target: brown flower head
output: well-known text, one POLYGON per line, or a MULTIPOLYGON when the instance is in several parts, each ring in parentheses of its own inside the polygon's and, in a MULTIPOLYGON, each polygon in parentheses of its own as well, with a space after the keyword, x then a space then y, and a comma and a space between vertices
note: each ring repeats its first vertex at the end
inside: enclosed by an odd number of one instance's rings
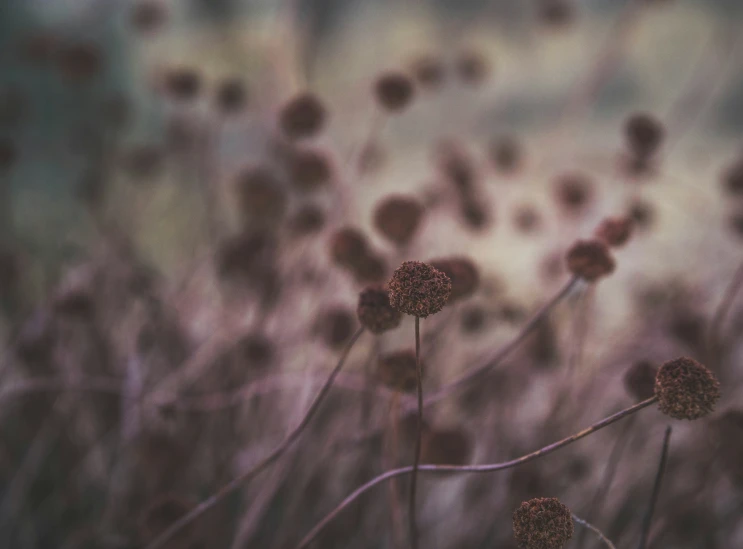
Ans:
POLYGON ((556 498, 535 498, 522 503, 513 514, 513 521, 514 535, 521 549, 562 549, 573 536, 574 526, 570 509, 556 498))
POLYGON ((640 157, 651 157, 657 150, 662 142, 664 134, 664 130, 660 122, 650 115, 645 113, 638 113, 630 117, 625 124, 625 136, 631 152, 640 157))
POLYGON ((464 465, 469 462, 472 452, 472 445, 470 440, 466 433, 461 429, 434 429, 423 432, 421 452, 421 463, 440 465, 464 465))
POLYGON ((265 369, 276 361, 277 351, 276 346, 268 336, 259 332, 252 332, 241 338, 237 343, 234 351, 236 356, 240 362, 249 367, 261 370, 265 369))
MULTIPOLYGON (((381 383, 393 390, 404 392, 414 392, 417 387, 416 357, 414 350, 402 350, 382 355, 379 359, 377 367, 377 373, 381 383)), ((424 370, 423 362, 420 369, 424 370)))
POLYGON ((460 146, 455 143, 445 141, 438 144, 435 151, 436 161, 441 171, 448 181, 452 183, 456 190, 464 194, 472 190, 475 184, 477 178, 473 160, 467 152, 460 146))
POLYGON ((220 244, 217 250, 215 259, 217 272, 220 277, 225 280, 258 281, 270 270, 274 263, 276 243, 275 238, 265 233, 243 233, 229 237, 220 244))
POLYGON ((452 286, 448 276, 431 266, 418 261, 406 261, 395 271, 388 285, 389 289, 390 303, 393 308, 407 314, 424 318, 441 310, 449 298, 452 286))
POLYGON ((589 282, 595 281, 612 273, 615 268, 615 262, 607 246, 604 242, 597 240, 578 240, 568 251, 566 257, 566 262, 568 270, 576 276, 580 277, 589 282))
POLYGON ((641 230, 646 230, 650 228, 655 221, 656 216, 654 204, 640 199, 636 199, 628 206, 628 217, 632 220, 633 226, 641 230))
POLYGON ((665 414, 676 419, 697 419, 712 412, 715 404, 720 397, 719 382, 710 370, 698 362, 690 358, 682 357, 664 363, 658 371, 655 381, 655 394, 658 398, 660 410, 665 414))
POLYGON ((330 160, 327 154, 319 150, 310 148, 303 148, 295 151, 289 158, 289 168, 291 183, 298 190, 302 192, 312 192, 320 188, 329 183, 333 175, 333 171, 330 160))
POLYGON ((462 219, 469 230, 478 231, 485 229, 488 225, 490 221, 489 213, 485 205, 473 196, 467 196, 461 203, 461 211, 462 219))
POLYGON ((241 213, 245 221, 252 223, 259 223, 274 224, 282 219, 287 207, 287 196, 281 183, 271 170, 264 166, 258 166, 246 169, 239 174, 236 184, 237 197, 241 213))
POLYGON ((247 89, 244 83, 240 78, 234 77, 227 77, 220 81, 217 86, 214 99, 216 107, 222 113, 227 115, 236 113, 244 109, 248 101, 248 94, 247 89))
POLYGON ((490 66, 486 57, 482 52, 472 49, 460 53, 455 61, 455 71, 459 78, 465 83, 471 85, 477 85, 482 83, 488 75, 490 70, 490 66))
POLYGON ((466 334, 472 334, 479 333, 486 325, 488 318, 487 312, 481 306, 471 306, 462 311, 460 323, 462 332, 466 334))
POLYGON ((589 204, 593 197, 593 188, 591 180, 586 175, 576 172, 561 175, 555 182, 555 196, 559 205, 564 212, 569 215, 574 215, 583 211, 589 204))
POLYGON ((352 336, 356 327, 354 316, 350 310, 340 307, 334 307, 323 312, 318 320, 317 329, 320 336, 325 344, 332 349, 338 349, 344 345, 352 336))
POLYGON ((440 58, 433 56, 424 56, 415 60, 412 65, 411 69, 414 77, 420 87, 431 90, 440 87, 445 78, 445 71, 444 66, 440 58))
POLYGON ((659 368, 651 362, 646 360, 641 360, 632 365, 626 372, 624 376, 624 384, 625 388, 629 394, 639 401, 645 400, 654 396, 654 387, 656 376, 659 368))
POLYGON ((594 232, 596 238, 605 242, 608 246, 618 248, 623 246, 630 238, 632 230, 632 221, 627 217, 613 217, 604 219, 594 232))
POLYGON ((202 79, 200 74, 194 69, 186 67, 173 67, 165 72, 162 82, 163 90, 173 101, 190 102, 197 98, 202 88, 202 79))
POLYGON ((330 243, 330 254, 333 261, 338 265, 344 267, 352 267, 358 264, 362 259, 368 255, 369 249, 368 241, 365 235, 357 229, 349 227, 345 227, 337 231, 332 235, 330 243))
POLYGON ((389 241, 399 246, 405 246, 410 242, 419 226, 424 213, 423 207, 413 198, 403 196, 393 195, 384 199, 376 206, 374 214, 374 226, 389 241))
POLYGON ((428 263, 436 269, 444 273, 451 281, 451 293, 448 301, 452 301, 470 296, 476 291, 479 285, 479 270, 473 261, 465 257, 452 257, 430 260, 428 263))
POLYGON ((360 258, 359 261, 352 266, 351 270, 357 283, 361 284, 380 283, 384 281, 388 272, 388 266, 384 258, 374 253, 370 252, 360 258))
POLYGON ((318 97, 309 92, 303 92, 290 100, 283 106, 280 112, 278 121, 280 129, 287 138, 295 140, 312 137, 321 132, 326 123, 327 117, 326 109, 318 97))
POLYGON ((359 299, 357 309, 357 315, 359 320, 362 325, 373 333, 380 334, 386 331, 394 329, 400 324, 402 317, 401 313, 391 307, 389 300, 389 294, 387 289, 380 285, 366 287, 359 295, 359 299))
POLYGON ((497 139, 490 144, 488 152, 493 166, 500 172, 506 174, 515 172, 520 166, 523 154, 521 146, 517 140, 512 137, 506 136, 497 139))
POLYGON ((396 113, 401 111, 406 108, 413 98, 414 92, 413 84, 410 78, 403 73, 390 71, 385 73, 378 77, 374 85, 374 92, 379 105, 390 113, 396 113))

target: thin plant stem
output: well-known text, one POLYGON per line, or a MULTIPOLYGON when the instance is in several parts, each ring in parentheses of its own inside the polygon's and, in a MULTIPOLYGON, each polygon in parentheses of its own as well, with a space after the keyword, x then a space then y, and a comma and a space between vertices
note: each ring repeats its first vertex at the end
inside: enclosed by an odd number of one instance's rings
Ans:
MULTIPOLYGON (((658 399, 655 396, 616 413, 572 435, 533 452, 506 462, 492 464, 459 466, 449 465, 422 465, 418 466, 418 471, 444 474, 465 472, 480 473, 493 472, 511 468, 544 456, 593 433, 655 403, 658 399)), ((303 549, 308 546, 327 525, 331 522, 347 507, 362 495, 377 485, 393 478, 409 474, 413 471, 413 467, 409 466, 388 471, 374 478, 358 488, 348 496, 334 509, 327 515, 305 536, 296 549, 303 549)))
POLYGON ((417 424, 416 441, 414 459, 410 487, 409 525, 410 529, 410 540, 412 549, 417 549, 418 545, 418 532, 416 522, 416 497, 417 477, 420 461, 423 421, 422 376, 420 358, 420 319, 417 315, 415 318, 415 338, 416 360, 417 393, 418 403, 417 424))
POLYGON ((650 501, 648 508, 643 520, 640 540, 638 545, 638 549, 645 549, 646 547, 655 506, 658 498, 663 477, 665 472, 667 461, 669 445, 672 428, 668 426, 665 432, 658 470, 656 474, 650 501))
POLYGON ((295 441, 310 422, 332 385, 335 378, 345 364, 346 359, 355 343, 365 330, 361 327, 353 336, 344 350, 336 366, 318 393, 304 416, 296 428, 268 455, 251 468, 228 483, 168 527, 145 548, 148 549, 155 549, 162 546, 176 534, 195 520, 235 491, 248 481, 274 462, 295 441))
POLYGON ((573 514, 572 517, 575 522, 583 526, 597 535, 600 540, 610 549, 616 549, 615 545, 597 528, 588 522, 584 520, 573 514))

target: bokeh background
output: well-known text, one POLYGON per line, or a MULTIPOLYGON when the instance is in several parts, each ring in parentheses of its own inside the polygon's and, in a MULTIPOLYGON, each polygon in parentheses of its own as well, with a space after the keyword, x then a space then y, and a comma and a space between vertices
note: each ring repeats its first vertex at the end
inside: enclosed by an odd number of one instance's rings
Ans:
MULTIPOLYGON (((694 422, 671 421, 652 408, 534 463, 495 474, 421 478, 418 518, 423 548, 515 548, 510 518, 519 501, 538 496, 556 496, 623 548, 636 547, 666 425, 673 424, 669 463, 650 536, 650 547, 727 549, 743 545, 743 390, 739 340, 743 311, 736 301, 743 234, 743 4, 735 0, 354 0, 3 0, 0 10, 0 538, 2 547, 142 548, 169 524, 271 451, 298 422, 356 329, 358 293, 370 283, 384 283, 402 261, 463 257, 476 267, 477 279, 468 294, 422 322, 425 394, 440 389, 515 338, 531 316, 569 281, 564 252, 608 217, 628 219, 633 229, 629 243, 615 250, 616 272, 594 284, 577 283, 515 351, 480 380, 427 407, 424 462, 489 463, 511 459, 578 430, 646 396, 654 366, 681 355, 703 360, 720 378, 723 396, 714 414, 694 422), (318 100, 322 115, 318 130, 298 139, 282 121, 288 104, 307 93, 318 100), (413 96, 399 110, 380 104, 376 83, 390 73, 408 78, 413 96), (657 150, 639 156, 628 137, 628 121, 640 114, 661 138, 657 150)), ((170 547, 290 548, 355 487, 390 467, 412 462, 412 392, 397 391, 385 375, 390 353, 413 350, 413 319, 382 335, 362 334, 316 419, 273 466, 194 522, 170 547)), ((406 478, 366 494, 321 534, 316 547, 406 547, 406 478)), ((601 546, 578 528, 569 548, 601 546)))

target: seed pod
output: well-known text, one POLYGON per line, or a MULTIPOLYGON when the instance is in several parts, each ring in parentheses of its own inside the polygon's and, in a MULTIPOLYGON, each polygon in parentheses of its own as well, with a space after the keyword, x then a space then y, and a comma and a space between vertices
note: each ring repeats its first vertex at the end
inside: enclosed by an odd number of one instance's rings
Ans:
POLYGON ((415 200, 409 197, 392 195, 386 198, 379 203, 375 209, 374 216, 374 226, 386 239, 399 246, 405 246, 411 241, 417 230, 424 213, 423 207, 415 200))
POLYGON ((359 320, 362 325, 373 333, 380 334, 386 331, 394 329, 400 324, 402 317, 401 313, 390 306, 388 290, 379 284, 374 286, 369 286, 360 293, 357 309, 357 315, 359 320))
POLYGON ((660 410, 665 414, 676 419, 686 419, 693 420, 707 415, 712 412, 716 403, 720 397, 719 382, 710 370, 698 362, 690 358, 682 357, 664 363, 659 369, 655 382, 655 394, 658 398, 660 410))
POLYGON ((374 92, 379 105, 384 109, 391 113, 398 113, 405 109, 413 99, 414 89, 412 82, 408 76, 399 72, 387 72, 378 77, 374 86, 374 92))
POLYGON ((615 268, 615 262, 607 246, 602 241, 596 240, 579 240, 568 250, 566 258, 567 269, 576 276, 580 277, 589 282, 593 282, 612 273, 615 268))
POLYGON ((369 249, 369 245, 366 237, 362 232, 354 228, 346 227, 335 232, 331 238, 330 247, 330 254, 333 261, 339 266, 348 268, 352 268, 368 255, 369 249))
POLYGON ((243 81, 236 77, 227 77, 218 83, 215 95, 215 104, 218 110, 223 114, 228 115, 236 113, 244 109, 248 101, 248 95, 246 87, 243 81))
POLYGON ((397 310, 407 314, 424 318, 441 310, 448 300, 451 293, 451 280, 445 274, 431 266, 418 261, 405 261, 394 273, 389 283, 390 305, 397 310))
POLYGON ((289 222, 290 229, 295 236, 309 236, 322 230, 325 224, 325 215, 323 210, 318 206, 312 204, 308 204, 301 207, 292 217, 289 222))
POLYGON ((164 5, 159 0, 139 0, 133 5, 131 13, 130 21, 133 28, 138 31, 144 33, 149 33, 154 32, 161 28, 167 18, 167 12, 164 5))
POLYGON ((513 525, 515 537, 521 548, 528 549, 562 549, 573 536, 574 530, 572 515, 570 509, 556 498, 535 498, 520 504, 513 516, 513 525))
POLYGON ((639 157, 647 158, 655 154, 662 142, 664 135, 664 130, 660 122, 650 115, 645 113, 639 113, 630 117, 625 124, 625 135, 629 147, 632 153, 639 157))
POLYGON ((523 154, 521 146, 515 138, 506 136, 498 139, 491 143, 489 149, 489 154, 491 162, 498 171, 505 174, 509 174, 517 171, 521 164, 523 154))
POLYGON ((101 71, 103 64, 102 55, 100 49, 97 45, 88 43, 76 43, 64 45, 57 51, 57 65, 63 77, 69 81, 77 83, 87 83, 101 71))
POLYGON ((326 108, 315 94, 305 92, 296 96, 283 106, 280 112, 278 121, 280 129, 287 138, 295 140, 312 137, 320 133, 326 124, 327 116, 326 108))
POLYGON ((596 238, 605 242, 608 246, 616 248, 622 247, 630 238, 632 230, 632 223, 630 219, 626 217, 616 217, 612 218, 607 218, 603 220, 594 233, 596 238))
POLYGON ((578 214, 584 211, 593 199, 593 186, 591 180, 584 174, 575 172, 564 174, 558 177, 555 183, 555 196, 558 204, 565 214, 573 216, 578 214))
POLYGON ((246 169, 239 174, 236 184, 237 196, 241 214, 245 222, 254 223, 274 224, 281 220, 286 211, 287 205, 287 196, 280 182, 273 172, 263 165, 246 169))
POLYGON ((322 313, 317 326, 318 331, 325 344, 331 349, 336 350, 344 346, 351 337, 356 329, 354 316, 347 308, 337 307, 326 310, 322 313))
POLYGON ((328 184, 332 178, 333 172, 330 160, 326 154, 319 150, 307 148, 295 150, 289 157, 289 170, 291 183, 295 188, 301 192, 312 192, 317 190, 328 184))

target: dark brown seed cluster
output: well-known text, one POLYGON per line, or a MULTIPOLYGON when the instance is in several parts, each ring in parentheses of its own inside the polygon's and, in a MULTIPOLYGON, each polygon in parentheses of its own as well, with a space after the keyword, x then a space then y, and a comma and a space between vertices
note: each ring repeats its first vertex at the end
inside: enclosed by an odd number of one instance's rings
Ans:
POLYGON ((379 203, 375 209, 374 216, 374 226, 389 241, 399 246, 405 246, 410 242, 420 224, 424 211, 423 207, 413 198, 402 196, 389 196, 379 203))
POLYGON ((279 179, 266 167, 258 166, 246 169, 238 176, 237 187, 238 201, 241 213, 245 221, 251 223, 277 223, 283 216, 287 207, 287 197, 279 179))
POLYGON ((340 307, 336 307, 324 311, 320 317, 317 327, 320 335, 325 344, 332 349, 338 349, 344 345, 352 336, 356 328, 354 316, 348 309, 340 307))
POLYGON ((336 231, 331 238, 330 247, 330 255, 335 264, 350 271, 358 283, 365 284, 382 282, 387 271, 387 263, 372 250, 365 235, 356 229, 348 227, 336 231))
POLYGON ((571 215, 578 214, 586 208, 593 198, 593 188, 591 180, 585 175, 581 173, 575 172, 561 175, 556 181, 555 194, 558 203, 565 213, 571 215))
POLYGON ((639 113, 630 117, 625 124, 625 136, 630 150, 637 158, 648 158, 652 156, 656 153, 662 142, 664 134, 664 130, 660 122, 650 115, 646 113, 639 113))
POLYGON ((651 398, 654 394, 654 387, 656 376, 659 368, 651 362, 646 360, 641 360, 632 365, 626 372, 624 378, 624 384, 625 388, 629 394, 639 401, 651 398))
POLYGON ((300 139, 312 137, 321 132, 326 123, 327 116, 327 112, 325 107, 317 96, 309 92, 304 92, 291 99, 289 102, 284 105, 279 114, 279 126, 285 136, 291 139, 300 139))
POLYGON ((236 77, 226 77, 217 84, 214 101, 217 108, 220 112, 226 115, 234 114, 244 109, 248 100, 247 88, 242 80, 236 77))
POLYGON ((431 266, 418 261, 406 261, 395 271, 388 285, 391 306, 400 312, 423 318, 436 313, 442 309, 450 297, 452 286, 448 276, 431 266))
POLYGON ((381 107, 392 113, 396 113, 401 111, 407 107, 413 98, 414 92, 413 84, 410 78, 404 74, 399 72, 388 72, 381 75, 376 81, 374 86, 374 90, 376 98, 381 107))
POLYGON ((743 158, 737 160, 732 164, 726 168, 722 176, 722 181, 726 192, 731 195, 739 196, 743 195, 743 158))
POLYGON ((566 262, 568 270, 575 275, 589 282, 593 282, 612 273, 615 268, 615 262, 607 246, 604 242, 597 240, 578 240, 568 251, 566 257, 566 262))
POLYGON ((293 186, 302 192, 313 192, 325 185, 331 180, 333 172, 330 160, 326 154, 319 150, 312 148, 303 148, 295 151, 290 155, 289 162, 289 169, 291 182, 293 186))
MULTIPOLYGON (((377 374, 380 382, 391 389, 396 391, 407 392, 414 392, 417 388, 417 378, 416 359, 415 352, 411 350, 403 350, 386 354, 380 357, 377 367, 377 374)), ((423 363, 421 367, 423 372, 423 363)))
POLYGON ((626 217, 612 217, 603 220, 594 233, 596 238, 606 243, 608 246, 616 248, 621 247, 629 240, 632 232, 632 221, 626 217))
POLYGON ((166 94, 172 99, 176 101, 190 102, 197 98, 202 88, 202 79, 200 74, 194 69, 186 67, 177 67, 169 69, 164 75, 163 80, 163 87, 166 94))
POLYGON ((423 432, 421 455, 421 462, 426 464, 443 465, 466 465, 470 460, 472 449, 472 445, 470 440, 466 433, 460 429, 434 429, 423 432))
POLYGON ((452 257, 448 258, 435 259, 427 262, 436 269, 444 273, 451 281, 451 292, 449 302, 467 297, 473 294, 479 286, 479 270, 473 261, 465 257, 452 257))
POLYGON ((570 509, 556 498, 535 498, 521 503, 514 513, 513 518, 514 535, 521 549, 562 549, 573 536, 574 526, 570 509))
POLYGON ((380 285, 366 287, 360 294, 357 309, 357 315, 359 320, 362 325, 373 333, 380 334, 386 331, 391 330, 399 326, 403 315, 398 311, 392 308, 389 301, 389 294, 387 289, 380 285))
POLYGON ((665 414, 676 419, 686 419, 693 420, 705 416, 713 411, 715 404, 720 397, 719 382, 710 370, 695 360, 686 357, 682 357, 664 363, 659 369, 655 382, 655 393, 659 401, 659 409, 665 414))

